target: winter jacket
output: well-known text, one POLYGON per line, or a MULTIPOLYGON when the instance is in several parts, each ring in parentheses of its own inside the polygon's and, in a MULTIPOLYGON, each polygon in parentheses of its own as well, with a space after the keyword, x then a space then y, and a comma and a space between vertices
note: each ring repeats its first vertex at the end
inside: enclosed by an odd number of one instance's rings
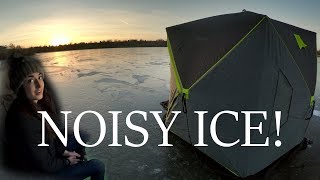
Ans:
POLYGON ((43 173, 52 173, 56 172, 60 170, 68 165, 68 161, 62 155, 65 149, 65 148, 58 138, 52 139, 54 140, 49 140, 48 135, 46 135, 46 144, 49 144, 49 146, 41 147, 37 145, 42 143, 42 123, 40 118, 34 114, 27 112, 27 108, 17 101, 14 101, 10 108, 6 117, 5 124, 5 142, 4 151, 5 165, 11 169, 21 171, 43 173))

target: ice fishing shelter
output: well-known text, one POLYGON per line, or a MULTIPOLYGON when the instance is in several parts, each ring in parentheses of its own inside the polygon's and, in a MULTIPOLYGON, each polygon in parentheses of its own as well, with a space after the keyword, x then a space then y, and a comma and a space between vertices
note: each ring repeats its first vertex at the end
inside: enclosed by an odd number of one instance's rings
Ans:
POLYGON ((171 61, 171 88, 166 119, 168 125, 172 118, 172 111, 183 111, 183 115, 179 115, 171 127, 171 131, 186 141, 194 145, 198 142, 198 115, 193 111, 209 111, 204 116, 204 143, 209 145, 205 147, 195 147, 238 176, 243 177, 255 174, 266 167, 300 143, 303 139, 307 128, 314 104, 314 96, 316 81, 317 62, 316 55, 316 33, 268 18, 268 16, 246 11, 243 12, 216 16, 202 19, 166 28, 168 47, 171 61), (269 147, 243 147, 245 131, 244 115, 240 111, 267 111, 267 121, 260 115, 251 116, 251 126, 258 126, 262 121, 262 135, 256 130, 251 130, 251 143, 263 144, 269 136, 269 147), (224 110, 236 111, 240 114, 237 122, 232 115, 221 115, 217 122, 217 135, 222 142, 230 143, 240 139, 238 144, 229 148, 219 146, 212 140, 210 132, 210 124, 213 116, 224 110), (282 111, 280 133, 278 137, 276 132, 275 111, 282 111), (279 148, 275 146, 275 140, 281 140, 282 144, 279 148))

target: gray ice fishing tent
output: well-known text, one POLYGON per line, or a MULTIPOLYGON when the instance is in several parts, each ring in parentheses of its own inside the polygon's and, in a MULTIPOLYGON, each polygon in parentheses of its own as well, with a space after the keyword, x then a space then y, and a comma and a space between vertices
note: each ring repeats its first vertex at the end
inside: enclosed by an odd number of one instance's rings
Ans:
POLYGON ((198 115, 193 111, 205 110, 209 112, 204 116, 204 141, 209 147, 195 147, 238 176, 245 177, 259 172, 300 143, 303 139, 307 128, 314 104, 314 96, 316 81, 317 62, 316 55, 316 33, 274 20, 265 15, 245 11, 238 13, 214 16, 166 28, 168 46, 171 62, 171 88, 166 119, 168 125, 172 118, 172 111, 184 111, 183 115, 179 115, 171 127, 171 131, 186 141, 194 145, 198 142, 198 115), (245 130, 244 115, 240 111, 267 111, 267 120, 264 120, 262 114, 251 117, 251 126, 258 126, 262 122, 262 135, 256 130, 251 130, 251 143, 264 143, 269 136, 269 147, 243 147, 245 130), (239 120, 235 121, 234 116, 224 115, 220 117, 217 123, 217 135, 222 142, 233 142, 240 138, 240 143, 230 148, 225 148, 218 145, 212 140, 210 133, 210 125, 212 117, 223 110, 231 110, 239 113, 239 120), (282 111, 280 133, 278 138, 276 131, 274 111, 282 111), (282 144, 279 148, 273 144, 277 140, 281 140, 282 144))

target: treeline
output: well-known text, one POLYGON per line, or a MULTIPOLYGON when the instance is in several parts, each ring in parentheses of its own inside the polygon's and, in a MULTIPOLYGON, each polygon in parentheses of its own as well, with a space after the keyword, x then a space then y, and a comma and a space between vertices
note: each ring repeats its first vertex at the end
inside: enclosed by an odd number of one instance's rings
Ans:
POLYGON ((43 46, 27 48, 31 51, 36 52, 34 53, 47 52, 60 51, 75 50, 88 49, 109 48, 115 48, 136 47, 166 47, 166 41, 161 39, 153 41, 141 40, 127 40, 121 41, 117 40, 113 41, 112 40, 96 42, 92 42, 86 43, 84 42, 71 44, 55 46, 43 46))
POLYGON ((0 46, 0 60, 4 60, 8 58, 8 56, 14 54, 14 53, 18 53, 26 55, 31 55, 35 54, 33 53, 27 49, 20 47, 22 46, 16 45, 18 46, 11 44, 8 46, 0 46))
POLYGON ((54 46, 39 46, 27 48, 24 48, 18 45, 17 46, 12 44, 11 43, 8 47, 0 46, 0 59, 6 59, 11 52, 15 52, 18 51, 26 55, 31 55, 35 53, 48 52, 64 51, 73 50, 92 49, 107 48, 116 48, 137 47, 166 47, 168 43, 164 40, 160 39, 152 41, 146 40, 137 40, 133 39, 131 40, 110 40, 97 42, 93 42, 85 43, 87 42, 76 43, 72 43, 64 45, 54 46))

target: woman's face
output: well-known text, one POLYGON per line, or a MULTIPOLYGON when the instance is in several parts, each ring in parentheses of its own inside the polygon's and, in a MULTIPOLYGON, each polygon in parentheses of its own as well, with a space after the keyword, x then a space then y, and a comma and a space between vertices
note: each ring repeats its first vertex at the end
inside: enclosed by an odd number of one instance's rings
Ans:
POLYGON ((43 98, 44 84, 43 78, 43 74, 38 72, 30 74, 25 78, 25 79, 23 83, 23 87, 25 91, 27 98, 35 103, 36 103, 43 98))

